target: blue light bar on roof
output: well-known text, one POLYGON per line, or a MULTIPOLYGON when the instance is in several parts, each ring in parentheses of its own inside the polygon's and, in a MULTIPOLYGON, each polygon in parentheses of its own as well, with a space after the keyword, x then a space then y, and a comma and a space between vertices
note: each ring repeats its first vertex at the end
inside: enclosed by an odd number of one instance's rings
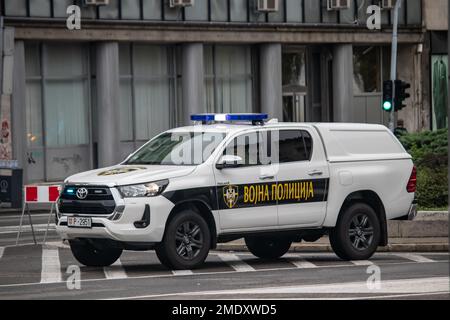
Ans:
POLYGON ((238 121, 242 121, 259 122, 264 121, 268 119, 268 114, 250 113, 248 114, 200 114, 192 115, 191 118, 192 121, 210 122, 214 121, 219 122, 238 121))

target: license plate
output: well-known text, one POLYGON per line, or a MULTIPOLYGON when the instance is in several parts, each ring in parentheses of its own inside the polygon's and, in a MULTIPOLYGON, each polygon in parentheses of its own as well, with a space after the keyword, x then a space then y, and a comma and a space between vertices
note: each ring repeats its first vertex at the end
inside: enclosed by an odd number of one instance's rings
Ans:
POLYGON ((92 220, 91 218, 79 217, 68 217, 68 227, 75 228, 92 228, 92 220))

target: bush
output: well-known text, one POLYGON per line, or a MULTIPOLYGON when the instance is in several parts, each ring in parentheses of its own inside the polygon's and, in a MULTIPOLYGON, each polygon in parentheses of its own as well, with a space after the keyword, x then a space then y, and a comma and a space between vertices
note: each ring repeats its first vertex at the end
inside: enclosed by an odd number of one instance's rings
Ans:
POLYGON ((424 209, 437 208, 442 208, 447 207, 448 201, 447 167, 440 167, 436 169, 429 168, 429 167, 422 166, 418 169, 417 178, 417 192, 416 194, 420 208, 424 209))
POLYGON ((419 166, 424 165, 431 159, 438 160, 440 165, 447 165, 448 153, 448 129, 444 129, 434 132, 427 131, 422 133, 406 134, 400 137, 401 142, 405 148, 413 157, 415 164, 419 166))
POLYGON ((406 134, 400 137, 400 140, 408 152, 412 155, 414 162, 418 169, 417 196, 420 208, 434 208, 447 207, 448 203, 448 129, 433 132, 427 132, 410 134, 406 134))

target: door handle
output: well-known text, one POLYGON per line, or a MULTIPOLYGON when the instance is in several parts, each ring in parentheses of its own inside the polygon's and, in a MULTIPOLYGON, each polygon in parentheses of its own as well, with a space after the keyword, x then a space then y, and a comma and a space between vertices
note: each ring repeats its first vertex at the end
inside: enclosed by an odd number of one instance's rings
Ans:
POLYGON ((310 176, 319 176, 323 175, 323 172, 319 170, 315 170, 311 171, 307 174, 310 176))
POLYGON ((270 176, 272 175, 268 175, 266 176, 260 176, 259 179, 263 181, 266 180, 271 180, 275 179, 275 176, 274 175, 270 176))

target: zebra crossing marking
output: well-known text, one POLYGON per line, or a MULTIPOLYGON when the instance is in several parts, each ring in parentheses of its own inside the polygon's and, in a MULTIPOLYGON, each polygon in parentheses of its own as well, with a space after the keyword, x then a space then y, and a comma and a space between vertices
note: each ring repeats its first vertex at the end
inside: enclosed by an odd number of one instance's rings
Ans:
POLYGON ((255 269, 245 262, 238 257, 240 256, 233 254, 228 253, 224 253, 222 254, 218 254, 219 258, 226 263, 236 271, 239 272, 250 272, 255 271, 255 269))
POLYGON ((117 259, 117 261, 110 266, 108 267, 104 267, 103 270, 106 278, 109 279, 123 279, 128 278, 128 277, 124 269, 120 260, 121 259, 117 259))
POLYGON ((41 279, 40 283, 56 283, 62 281, 61 268, 59 256, 59 252, 57 248, 52 248, 42 247, 42 260, 41 279))
POLYGON ((374 265, 374 263, 368 260, 360 260, 356 261, 349 261, 356 266, 370 266, 374 265))
POLYGON ((402 258, 416 262, 421 263, 433 263, 437 261, 425 257, 417 254, 407 253, 397 253, 394 255, 396 255, 402 258))
POLYGON ((308 269, 317 268, 318 266, 314 264, 313 263, 303 259, 299 259, 301 260, 289 260, 289 262, 298 268, 303 269, 308 269))
MULTIPOLYGON (((212 252, 222 263, 218 264, 230 266, 230 271, 214 270, 205 269, 204 272, 200 269, 198 273, 191 270, 167 270, 168 274, 163 276, 183 276, 221 274, 237 272, 275 271, 283 269, 279 267, 268 269, 255 269, 247 259, 250 255, 231 252, 212 252)), ((40 261, 39 266, 41 269, 34 268, 34 272, 40 273, 40 278, 35 284, 61 283, 64 279, 61 268, 64 264, 66 248, 50 246, 47 245, 40 248, 40 261)), ((163 275, 150 275, 153 269, 151 266, 148 270, 149 275, 145 274, 136 277, 127 274, 126 269, 122 266, 123 261, 119 260, 110 267, 91 270, 96 272, 100 271, 99 278, 88 279, 85 281, 95 281, 120 279, 157 278, 163 275)), ((292 269, 317 269, 326 268, 341 267, 343 266, 316 264, 315 255, 301 254, 287 254, 283 261, 286 265, 290 265, 292 269)), ((427 257, 427 254, 417 253, 389 253, 391 257, 400 257, 405 260, 398 260, 395 264, 422 263, 440 263, 440 260, 433 260, 427 257)), ((383 260, 374 262, 368 261, 351 261, 353 266, 358 266, 383 265, 383 260)), ((4 246, 0 248, 0 257, 3 265, 7 260, 5 259, 8 254, 7 247, 4 246)), ((21 286, 25 284, 23 284, 0 285, 0 287, 15 286, 21 286)), ((159 264, 154 263, 155 268, 160 268, 159 264)), ((88 271, 91 275, 91 271, 82 270, 87 273, 88 271)))
POLYGON ((178 276, 183 276, 192 275, 195 273, 191 270, 172 270, 173 275, 178 276))

